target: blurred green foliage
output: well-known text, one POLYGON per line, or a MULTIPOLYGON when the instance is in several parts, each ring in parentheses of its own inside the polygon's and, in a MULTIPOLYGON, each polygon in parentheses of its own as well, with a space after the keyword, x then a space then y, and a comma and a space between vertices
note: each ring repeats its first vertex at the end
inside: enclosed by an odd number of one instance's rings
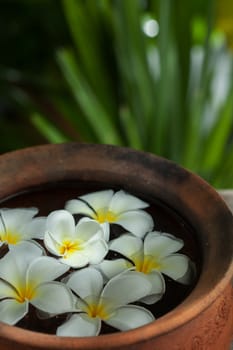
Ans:
MULTIPOLYGON (((0 152, 44 142, 65 142, 71 140, 121 145, 149 151, 173 160, 199 174, 216 187, 233 187, 233 60, 231 51, 230 30, 225 28, 226 9, 231 0, 192 0, 38 0, 0 0, 1 49, 0 72, 0 119, 1 127, 0 152)), ((233 17, 231 4, 226 18, 233 17)))

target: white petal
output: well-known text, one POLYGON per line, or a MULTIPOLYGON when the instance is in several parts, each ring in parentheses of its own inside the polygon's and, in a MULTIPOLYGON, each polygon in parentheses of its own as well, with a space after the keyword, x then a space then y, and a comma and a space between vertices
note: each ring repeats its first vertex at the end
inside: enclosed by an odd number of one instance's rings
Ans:
POLYGON ((118 309, 116 311, 110 319, 106 320, 106 323, 122 331, 126 331, 132 329, 145 325, 154 321, 155 319, 151 312, 142 307, 133 305, 128 305, 130 306, 125 306, 118 309))
POLYGON ((19 260, 19 264, 23 257, 23 261, 26 262, 27 265, 36 258, 41 256, 44 254, 44 250, 40 244, 35 241, 31 240, 29 241, 25 241, 21 242, 17 245, 12 246, 10 252, 14 253, 15 258, 19 260))
MULTIPOLYGON (((1 209, 0 212, 0 241, 2 241, 4 236, 5 236, 6 228, 5 221, 4 223, 3 218, 1 214, 1 209)), ((2 245, 2 242, 1 243, 2 245)))
POLYGON ((57 278, 62 275, 67 271, 69 270, 69 266, 67 266, 61 263, 54 258, 50 257, 46 257, 44 256, 38 258, 31 263, 27 271, 27 282, 35 287, 40 284, 46 282, 51 281, 57 278))
POLYGON ((91 318, 89 317, 85 314, 74 314, 70 319, 60 326, 57 329, 56 335, 58 336, 75 337, 79 337, 96 336, 99 334, 101 326, 101 320, 98 318, 91 318))
POLYGON ((122 272, 126 270, 127 270, 133 266, 130 262, 125 259, 117 259, 113 260, 105 260, 98 265, 97 265, 94 267, 101 271, 102 274, 108 279, 110 279, 122 272))
POLYGON ((99 298, 93 295, 88 297, 84 299, 86 300, 76 297, 75 305, 75 309, 74 312, 81 312, 88 313, 88 308, 89 304, 98 303, 99 298))
POLYGON ((8 283, 4 282, 6 281, 0 280, 0 299, 7 298, 12 298, 14 299, 18 297, 18 294, 17 294, 15 289, 8 283))
POLYGON ((85 247, 84 253, 88 258, 90 264, 99 264, 104 258, 108 252, 108 246, 105 240, 104 239, 101 239, 97 240, 89 242, 88 243, 85 247))
POLYGON ((121 190, 117 192, 116 192, 112 198, 109 208, 109 210, 110 210, 115 213, 119 213, 119 214, 124 212, 134 210, 141 209, 145 208, 149 206, 149 204, 134 196, 121 190))
POLYGON ((145 304, 150 305, 154 304, 160 300, 161 300, 161 299, 163 296, 163 294, 152 294, 150 295, 149 295, 145 297, 140 299, 140 302, 145 304))
POLYGON ((145 234, 153 229, 154 225, 154 223, 151 215, 146 212, 141 210, 136 210, 138 211, 131 211, 123 213, 120 215, 115 223, 119 224, 123 227, 128 231, 141 238, 143 238, 145 234))
POLYGON ((71 292, 69 288, 65 285, 63 283, 54 281, 55 282, 47 282, 40 285, 35 289, 35 296, 30 301, 32 305, 41 310, 53 314, 57 314, 72 311, 74 306, 73 304, 74 300, 71 292))
POLYGON ((0 321, 4 322, 11 325, 14 325, 28 313, 28 302, 20 303, 13 299, 8 299, 10 300, 4 300, 0 302, 0 321))
MULTIPOLYGON (((58 315, 55 311, 55 313, 51 313, 44 311, 41 310, 37 308, 36 311, 36 315, 39 319, 43 320, 51 318, 58 315)), ((79 309, 77 307, 77 297, 72 294, 71 296, 73 299, 72 303, 73 307, 68 310, 69 312, 69 314, 75 312, 79 312, 83 311, 79 309)))
POLYGON ((140 238, 127 234, 122 234, 120 237, 109 242, 109 249, 117 252, 129 258, 135 254, 140 252, 140 250, 143 254, 143 242, 140 238))
POLYGON ((26 239, 26 240, 31 238, 31 236, 27 236, 27 232, 23 229, 29 224, 30 224, 33 219, 32 218, 39 210, 35 208, 24 209, 21 208, 17 209, 4 209, 0 210, 0 236, 2 241, 7 241, 9 245, 13 244, 8 242, 11 237, 11 242, 15 237, 15 241, 14 245, 17 244, 26 239), (7 235, 10 234, 10 236, 7 235))
POLYGON ((75 229, 75 237, 83 241, 87 241, 97 234, 101 237, 103 237, 103 231, 100 225, 100 224, 93 220, 88 220, 90 221, 84 220, 86 221, 83 220, 79 222, 75 229))
POLYGON ((95 217, 95 212, 99 210, 100 209, 106 208, 108 207, 110 202, 113 195, 113 191, 111 190, 103 190, 105 191, 100 191, 92 193, 79 197, 81 199, 74 199, 67 202, 65 206, 66 210, 67 210, 73 214, 75 213, 79 214, 83 214, 89 216, 93 218, 95 217))
POLYGON ((14 286, 20 285, 25 282, 26 276, 26 272, 29 265, 33 260, 42 255, 43 251, 38 245, 29 241, 25 241, 21 243, 12 247, 10 251, 0 260, 0 278, 7 281, 14 286))
POLYGON ((1 209, 0 212, 2 216, 6 228, 13 230, 17 230, 27 222, 28 222, 38 213, 38 209, 36 208, 23 208, 9 209, 5 208, 7 209, 1 209))
POLYGON ((65 209, 71 213, 74 214, 81 214, 86 215, 92 218, 95 214, 94 210, 89 207, 86 203, 78 199, 74 199, 67 201, 65 205, 65 209))
POLYGON ((165 292, 166 287, 165 285, 165 281, 161 273, 156 271, 154 271, 152 272, 144 275, 150 282, 152 285, 151 294, 139 300, 142 302, 143 302, 148 305, 153 304, 161 299, 165 292))
POLYGON ((102 229, 104 234, 103 236, 106 242, 108 242, 110 238, 110 224, 107 222, 105 222, 101 224, 102 229))
POLYGON ((60 262, 74 268, 81 268, 85 266, 89 263, 89 259, 87 255, 82 251, 75 251, 75 252, 59 259, 60 262))
POLYGON ((101 224, 97 221, 88 217, 84 217, 79 220, 79 224, 83 223, 84 222, 94 222, 100 226, 102 232, 101 237, 102 235, 106 242, 110 241, 109 240, 110 234, 110 226, 108 222, 105 222, 101 224))
POLYGON ((62 210, 56 210, 48 215, 47 219, 46 228, 47 231, 50 232, 51 236, 54 237, 57 242, 61 243, 63 240, 73 236, 75 232, 75 222, 73 217, 68 211, 62 210))
POLYGON ((161 294, 165 293, 165 282, 163 277, 160 272, 154 271, 146 275, 146 279, 147 277, 150 282, 151 282, 152 286, 152 290, 151 290, 153 294, 161 294))
POLYGON ((44 238, 44 242, 45 246, 49 252, 57 256, 62 256, 62 255, 59 250, 59 249, 61 246, 61 244, 57 242, 55 238, 48 232, 45 232, 44 238))
POLYGON ((111 200, 113 196, 113 190, 104 190, 100 191, 94 192, 80 197, 78 197, 85 201, 95 210, 101 209, 104 208, 108 208, 111 200))
POLYGON ((175 280, 179 279, 185 275, 189 267, 189 259, 187 256, 180 254, 173 254, 169 256, 164 258, 161 262, 161 266, 160 271, 175 280))
POLYGON ((142 273, 133 271, 126 271, 116 276, 109 280, 109 281, 105 286, 101 294, 101 298, 111 301, 113 308, 116 308, 138 300, 146 296, 151 294, 152 284, 142 273))
POLYGON ((67 284, 80 298, 84 299, 89 296, 94 295, 99 296, 102 290, 103 286, 103 278, 100 272, 94 269, 95 268, 88 267, 73 273, 67 283, 67 284))
POLYGON ((15 258, 15 254, 13 254, 10 250, 0 261, 0 278, 1 278, 6 281, 13 285, 17 284, 22 281, 21 280, 21 279, 25 280, 25 276, 27 268, 28 267, 18 269, 17 262, 15 258))
POLYGON ((34 238, 35 239, 43 239, 45 232, 46 217, 39 217, 37 218, 32 219, 32 221, 26 224, 22 227, 23 238, 26 239, 34 238))
POLYGON ((182 240, 177 238, 174 236, 167 233, 162 233, 154 231, 155 232, 151 232, 145 237, 144 244, 144 251, 146 255, 150 255, 158 257, 164 257, 169 255, 172 253, 176 252, 182 248, 184 244, 182 240))
POLYGON ((187 271, 186 272, 181 278, 177 279, 177 282, 184 284, 189 284, 195 279, 197 272, 195 263, 189 259, 187 271))

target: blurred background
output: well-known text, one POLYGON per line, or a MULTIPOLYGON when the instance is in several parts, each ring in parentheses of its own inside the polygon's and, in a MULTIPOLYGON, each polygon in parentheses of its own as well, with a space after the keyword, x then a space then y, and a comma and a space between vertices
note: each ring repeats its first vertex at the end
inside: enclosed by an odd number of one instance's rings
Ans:
POLYGON ((229 188, 233 186, 233 0, 40 0, 0 0, 1 51, 0 60, 0 153, 42 143, 57 143, 69 141, 103 143, 126 146, 151 152, 172 160, 200 175, 216 188, 229 188))

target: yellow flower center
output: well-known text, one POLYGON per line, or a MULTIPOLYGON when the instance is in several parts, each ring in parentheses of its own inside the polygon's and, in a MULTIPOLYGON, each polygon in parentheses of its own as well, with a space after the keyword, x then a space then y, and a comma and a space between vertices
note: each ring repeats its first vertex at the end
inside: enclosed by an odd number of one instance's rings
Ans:
POLYGON ((17 232, 15 232, 8 230, 5 231, 0 233, 0 237, 2 242, 7 242, 9 244, 16 244, 20 242, 21 240, 21 235, 17 232))
POLYGON ((94 304, 96 303, 91 303, 88 305, 87 312, 88 316, 94 318, 98 317, 103 320, 109 318, 109 315, 104 304, 102 303, 94 304))
POLYGON ((149 274, 152 270, 160 270, 161 266, 161 265, 157 259, 153 256, 147 255, 143 257, 135 257, 133 260, 137 271, 145 274, 149 274))
POLYGON ((64 240, 59 248, 59 253, 65 258, 66 258, 78 250, 79 250, 83 249, 81 247, 80 241, 75 240, 77 241, 64 240))
POLYGON ((104 209, 99 209, 94 216, 94 219, 98 221, 99 223, 103 223, 107 222, 112 223, 116 222, 118 217, 117 216, 116 214, 111 211, 104 209))
POLYGON ((15 299, 20 303, 22 303, 26 301, 27 300, 32 300, 35 295, 35 290, 34 285, 28 285, 27 287, 25 286, 21 286, 21 287, 17 289, 18 295, 19 296, 15 299))

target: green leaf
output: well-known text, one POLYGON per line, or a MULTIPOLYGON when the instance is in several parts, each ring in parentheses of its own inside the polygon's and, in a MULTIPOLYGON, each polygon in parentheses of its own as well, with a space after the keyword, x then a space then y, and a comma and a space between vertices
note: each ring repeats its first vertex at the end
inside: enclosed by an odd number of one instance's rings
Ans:
POLYGON ((96 91, 96 94, 107 112, 112 114, 115 112, 116 106, 113 94, 112 82, 108 73, 108 65, 106 59, 106 48, 104 40, 106 35, 110 28, 105 29, 104 20, 105 20, 104 16, 105 14, 102 8, 100 0, 96 0, 93 7, 93 0, 62 0, 64 10, 77 53, 78 58, 77 63, 82 66, 83 73, 90 86, 96 91))
POLYGON ((45 118, 45 117, 38 113, 33 113, 30 118, 31 122, 40 132, 50 143, 60 143, 67 142, 70 140, 63 134, 64 133, 60 130, 54 125, 45 118))
POLYGON ((129 109, 126 107, 122 107, 120 110, 120 119, 122 126, 123 131, 126 137, 127 143, 127 144, 136 149, 143 149, 143 146, 136 127, 134 117, 131 113, 129 109))
POLYGON ((113 16, 112 18, 114 26, 115 42, 115 47, 116 56, 119 67, 120 76, 122 88, 122 100, 123 107, 127 103, 131 115, 133 116, 135 125, 137 130, 137 137, 146 150, 149 139, 148 141, 148 132, 151 126, 150 123, 153 117, 155 103, 155 87, 148 64, 147 57, 146 38, 142 31, 141 24, 142 12, 141 2, 137 0, 129 0, 125 1, 120 0, 113 2, 113 16))
POLYGON ((225 188, 233 188, 233 166, 232 168, 233 160, 233 155, 232 146, 233 148, 232 142, 225 151, 223 158, 221 158, 221 161, 218 168, 215 172, 214 174, 212 171, 210 181, 212 185, 213 186, 218 189, 225 188))
POLYGON ((99 142, 113 144, 118 145, 122 144, 122 139, 110 117, 100 102, 83 75, 80 70, 71 51, 63 49, 57 53, 58 62, 67 81, 70 87, 74 97, 77 102, 83 110, 93 130, 98 138, 99 142))
POLYGON ((221 159, 223 159, 224 152, 227 148, 228 143, 230 136, 232 132, 233 124, 233 88, 228 98, 224 103, 217 117, 216 122, 209 135, 207 141, 203 150, 202 168, 204 172, 209 171, 215 168, 218 164, 221 159))
POLYGON ((167 132, 168 128, 168 124, 172 117, 169 114, 170 107, 168 101, 170 102, 171 96, 171 87, 173 80, 172 74, 173 66, 173 53, 171 43, 171 28, 170 24, 171 16, 171 0, 161 0, 159 3, 159 27, 160 29, 158 39, 158 46, 160 69, 160 74, 156 92, 157 97, 156 101, 157 101, 156 111, 154 113, 154 118, 152 122, 152 126, 150 135, 151 145, 151 149, 155 152, 160 155, 165 155, 166 143, 163 141, 168 137, 167 132))
POLYGON ((60 94, 55 96, 51 97, 54 105, 59 112, 63 119, 64 127, 61 127, 62 130, 66 126, 69 130, 69 135, 73 141, 90 142, 97 142, 95 135, 87 119, 83 117, 83 113, 80 108, 78 108, 77 104, 74 99, 72 95, 65 96, 60 94))

